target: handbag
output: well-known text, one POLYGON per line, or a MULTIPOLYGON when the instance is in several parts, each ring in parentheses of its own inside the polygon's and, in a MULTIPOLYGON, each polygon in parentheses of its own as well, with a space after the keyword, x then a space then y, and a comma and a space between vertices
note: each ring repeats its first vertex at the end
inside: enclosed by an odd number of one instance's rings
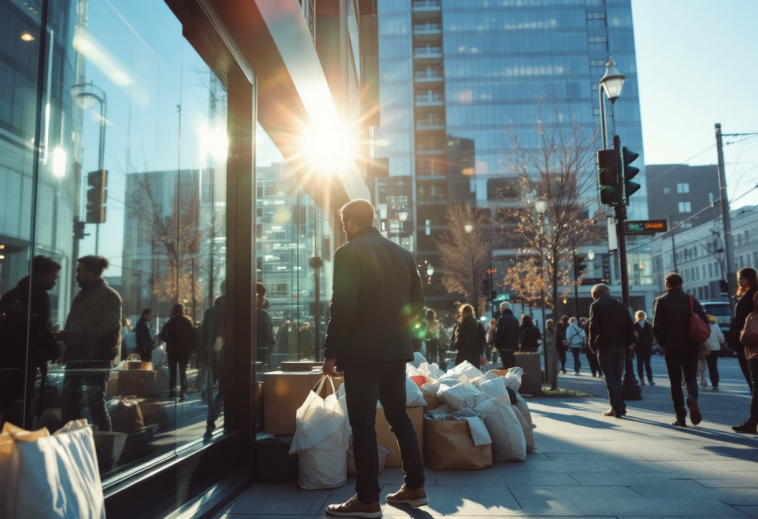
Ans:
MULTIPOLYGON (((758 311, 754 310, 747 317, 739 338, 740 342, 745 345, 745 356, 747 360, 758 356, 758 311)), ((753 299, 754 309, 756 308, 756 304, 758 301, 758 293, 753 299)))
POLYGON ((690 308, 689 337, 698 344, 703 343, 709 339, 710 335, 710 326, 699 317, 694 311, 694 299, 691 295, 689 296, 690 308))
POLYGON ((709 356, 711 351, 706 342, 702 342, 704 343, 700 343, 698 353, 698 358, 702 360, 709 356))

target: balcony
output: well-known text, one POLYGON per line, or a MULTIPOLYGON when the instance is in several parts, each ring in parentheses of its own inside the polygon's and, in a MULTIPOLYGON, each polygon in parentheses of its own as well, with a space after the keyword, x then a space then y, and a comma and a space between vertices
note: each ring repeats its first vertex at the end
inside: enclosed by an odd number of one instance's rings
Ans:
POLYGON ((415 19, 434 18, 438 18, 441 11, 441 4, 440 0, 423 0, 419 1, 413 2, 412 7, 412 12, 415 19))
POLYGON ((427 69, 423 71, 416 71, 414 77, 416 83, 442 82, 444 78, 444 73, 440 70, 427 69))
POLYGON ((438 94, 430 92, 422 95, 417 95, 415 98, 415 107, 427 107, 444 106, 444 97, 442 94, 438 94))
POLYGON ((414 59, 416 63, 421 64, 438 63, 442 60, 443 54, 442 55, 443 49, 439 46, 434 46, 428 45, 423 47, 418 47, 414 49, 414 59))
POLYGON ((415 126, 416 130, 434 130, 441 131, 445 129, 444 119, 437 114, 430 114, 427 117, 416 120, 415 126))
POLYGON ((415 40, 420 41, 439 41, 442 35, 441 24, 435 23, 427 23, 423 24, 417 24, 413 26, 413 35, 415 40))

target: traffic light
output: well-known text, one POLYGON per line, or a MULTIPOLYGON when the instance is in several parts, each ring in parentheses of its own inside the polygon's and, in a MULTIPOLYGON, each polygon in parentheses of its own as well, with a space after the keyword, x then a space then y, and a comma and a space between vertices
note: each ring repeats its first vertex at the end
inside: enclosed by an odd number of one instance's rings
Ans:
POLYGON ((497 290, 491 290, 490 293, 490 301, 494 301, 498 296, 497 290))
POLYGON ((485 277, 482 281, 481 286, 482 293, 485 297, 489 295, 490 291, 489 284, 489 279, 485 277))
POLYGON ((577 256, 575 258, 575 278, 579 278, 587 267, 587 257, 577 256))
POLYGON ((105 222, 106 218, 106 210, 105 205, 107 198, 107 170, 98 170, 88 173, 87 183, 88 185, 86 196, 87 201, 86 206, 86 223, 93 224, 100 224, 105 222))
POLYGON ((639 153, 630 150, 626 147, 622 147, 622 166, 624 182, 624 201, 627 206, 631 196, 641 188, 640 184, 630 181, 640 172, 639 168, 629 165, 639 157, 639 153))
POLYGON ((619 200, 618 191, 618 180, 616 158, 616 154, 615 150, 599 150, 597 153, 598 179, 600 203, 608 205, 617 205, 619 200))

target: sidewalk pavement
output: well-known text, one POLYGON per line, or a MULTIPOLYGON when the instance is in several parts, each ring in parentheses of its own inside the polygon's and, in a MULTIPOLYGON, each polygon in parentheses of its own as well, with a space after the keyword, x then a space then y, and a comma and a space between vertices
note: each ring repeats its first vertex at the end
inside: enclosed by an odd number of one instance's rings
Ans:
MULTIPOLYGON (((758 518, 758 438, 727 433, 710 427, 705 421, 700 427, 676 428, 669 425, 673 415, 637 409, 630 403, 627 417, 620 419, 601 416, 609 405, 602 399, 566 399, 534 398, 528 400, 535 424, 536 450, 522 463, 496 463, 492 468, 476 472, 443 472, 427 469, 427 488, 431 505, 416 510, 389 506, 381 499, 384 518, 412 517, 424 519, 453 516, 460 518, 517 516, 529 517, 658 518, 667 517, 758 518)), ((219 517, 226 519, 302 518, 325 517, 325 505, 344 501, 354 494, 354 480, 349 479, 347 485, 339 489, 318 491, 301 490, 297 485, 253 485, 219 517)), ((383 496, 396 490, 403 482, 400 468, 385 468, 380 477, 383 496)))

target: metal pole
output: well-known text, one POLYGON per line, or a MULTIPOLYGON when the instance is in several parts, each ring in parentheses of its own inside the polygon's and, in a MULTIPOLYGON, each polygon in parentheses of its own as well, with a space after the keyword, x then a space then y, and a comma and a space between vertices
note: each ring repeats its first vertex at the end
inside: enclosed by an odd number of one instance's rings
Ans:
POLYGON ((673 219, 670 215, 671 224, 672 230, 671 228, 672 248, 673 258, 674 268, 674 272, 678 272, 676 254, 675 235, 673 221, 673 219))
POLYGON ((737 288, 736 274, 733 269, 735 265, 732 246, 731 226, 729 205, 727 193, 723 152, 722 136, 720 123, 715 123, 715 129, 717 146, 718 160, 719 187, 721 204, 724 235, 724 247, 726 259, 726 269, 728 288, 728 296, 732 311, 734 308, 734 301, 731 295, 736 294, 737 288))
MULTIPOLYGON (((626 212, 623 200, 620 196, 618 202, 615 208, 615 214, 617 221, 616 225, 617 231, 618 250, 620 262, 622 295, 622 301, 629 308, 629 284, 626 251, 624 221, 626 217, 626 212)), ((618 186, 623 186, 623 181, 620 139, 616 134, 613 139, 613 143, 616 155, 618 186)))
MULTIPOLYGON (((106 105, 105 94, 103 91, 103 97, 99 99, 100 103, 100 118, 101 116, 100 125, 99 142, 98 157, 98 170, 102 171, 104 168, 104 153, 106 124, 106 105)), ((95 230, 95 255, 99 254, 99 238, 100 224, 98 223, 95 230)), ((103 200, 103 205, 107 200, 107 187, 104 185, 105 193, 103 200)))
POLYGON ((579 318, 578 301, 578 264, 577 260, 576 251, 575 236, 572 236, 573 255, 574 269, 574 287, 575 317, 579 318))
POLYGON ((605 107, 604 103, 603 94, 603 86, 600 84, 598 84, 598 94, 600 113, 601 132, 602 140, 602 149, 608 149, 607 140, 607 135, 605 107))

